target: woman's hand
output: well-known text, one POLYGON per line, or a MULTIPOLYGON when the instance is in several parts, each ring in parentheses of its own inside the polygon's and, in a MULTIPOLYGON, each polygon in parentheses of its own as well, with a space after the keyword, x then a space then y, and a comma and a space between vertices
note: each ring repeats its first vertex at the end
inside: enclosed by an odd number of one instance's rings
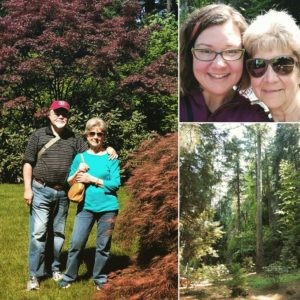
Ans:
POLYGON ((76 175, 76 180, 77 182, 81 182, 87 184, 93 184, 97 186, 103 186, 103 180, 95 177, 87 173, 86 173, 81 172, 76 175))
POLYGON ((80 182, 88 184, 90 183, 90 177, 91 177, 88 173, 84 172, 78 172, 75 179, 77 181, 75 182, 80 182))
POLYGON ((87 172, 89 168, 89 167, 86 163, 82 162, 79 164, 78 171, 79 172, 87 172))
POLYGON ((79 172, 76 176, 76 180, 77 182, 81 182, 87 184, 94 184, 95 182, 95 177, 94 177, 89 174, 85 172, 79 172))

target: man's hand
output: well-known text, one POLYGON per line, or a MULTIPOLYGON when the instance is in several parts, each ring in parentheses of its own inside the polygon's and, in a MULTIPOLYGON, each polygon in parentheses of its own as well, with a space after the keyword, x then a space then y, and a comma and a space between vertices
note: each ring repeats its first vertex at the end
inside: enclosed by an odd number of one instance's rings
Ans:
POLYGON ((32 189, 26 189, 24 192, 24 199, 27 205, 30 206, 32 202, 33 196, 33 194, 32 189))
POLYGON ((118 157, 118 155, 114 148, 110 147, 106 147, 108 148, 106 150, 109 155, 109 159, 111 160, 119 158, 118 157))

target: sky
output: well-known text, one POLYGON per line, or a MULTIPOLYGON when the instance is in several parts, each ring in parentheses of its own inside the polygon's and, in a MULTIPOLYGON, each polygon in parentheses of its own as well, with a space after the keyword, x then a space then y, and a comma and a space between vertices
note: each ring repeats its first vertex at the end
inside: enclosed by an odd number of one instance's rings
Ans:
MULTIPOLYGON (((228 132, 229 138, 238 137, 236 138, 245 140, 245 135, 246 127, 249 126, 254 126, 254 124, 240 124, 234 123, 222 124, 214 123, 215 127, 219 130, 228 132)), ((229 180, 231 176, 230 172, 228 172, 223 179, 215 188, 216 195, 212 201, 212 205, 215 206, 222 198, 227 192, 228 186, 227 188, 227 184, 228 178, 229 180)), ((275 135, 275 133, 277 125, 276 123, 265 124, 269 127, 267 132, 268 138, 266 138, 262 141, 266 143, 265 144, 272 139, 275 135)), ((247 163, 246 160, 241 159, 240 164, 241 162, 241 168, 246 167, 247 163)), ((222 157, 220 160, 223 161, 222 157)), ((218 166, 215 167, 218 168, 218 166)))

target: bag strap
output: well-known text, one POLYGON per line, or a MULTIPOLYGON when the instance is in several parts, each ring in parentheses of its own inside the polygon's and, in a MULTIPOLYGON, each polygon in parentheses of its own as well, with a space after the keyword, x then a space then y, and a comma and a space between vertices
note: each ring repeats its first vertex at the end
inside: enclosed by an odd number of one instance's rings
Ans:
MULTIPOLYGON (((76 178, 75 174, 76 175, 78 171, 78 168, 77 171, 70 177, 73 177, 71 181, 70 180, 69 184, 71 187, 75 182, 75 176, 76 178)), ((81 161, 79 161, 85 163, 84 157, 82 152, 81 154, 80 152, 80 155, 81 161)))
POLYGON ((38 155, 38 159, 40 158, 43 153, 55 143, 60 139, 60 136, 56 136, 56 137, 52 139, 42 147, 40 151, 39 150, 37 157, 38 155))
POLYGON ((81 159, 81 162, 85 163, 84 157, 82 152, 80 155, 81 159))

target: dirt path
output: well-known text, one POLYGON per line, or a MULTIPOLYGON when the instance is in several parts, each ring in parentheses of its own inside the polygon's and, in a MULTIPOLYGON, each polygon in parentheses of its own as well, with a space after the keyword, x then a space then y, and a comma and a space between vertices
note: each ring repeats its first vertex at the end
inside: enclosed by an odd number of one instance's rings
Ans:
POLYGON ((244 297, 240 297, 234 298, 230 297, 230 291, 224 286, 197 286, 188 288, 180 288, 180 300, 199 300, 197 299, 206 300, 300 300, 300 281, 285 284, 281 284, 279 288, 275 289, 250 289, 248 295, 244 297))

